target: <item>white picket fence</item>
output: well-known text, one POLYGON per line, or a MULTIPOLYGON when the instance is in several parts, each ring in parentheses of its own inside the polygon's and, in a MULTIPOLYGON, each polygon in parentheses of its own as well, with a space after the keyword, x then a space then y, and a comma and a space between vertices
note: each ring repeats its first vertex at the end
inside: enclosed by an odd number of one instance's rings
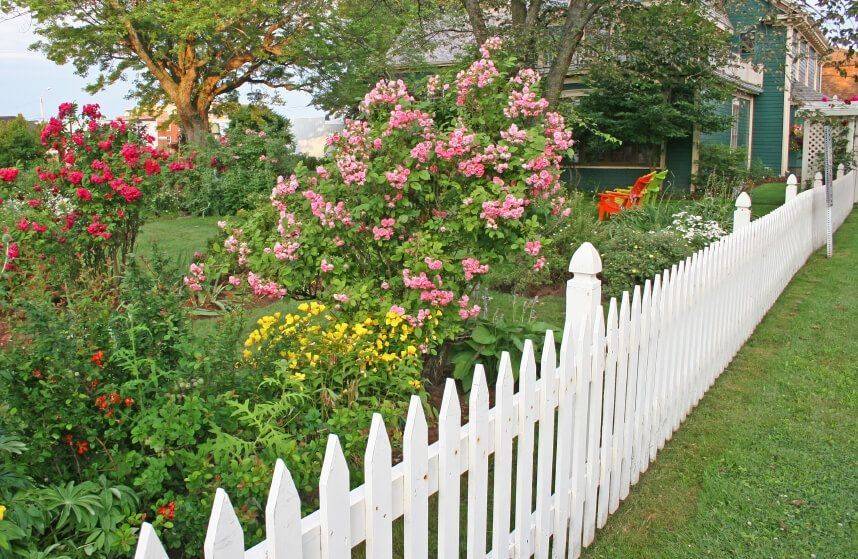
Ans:
MULTIPOLYGON (((738 199, 733 232, 608 304, 606 315, 601 305, 600 256, 590 243, 583 244, 571 258, 564 331, 558 353, 552 331, 545 334, 538 365, 533 342, 526 343, 519 369, 517 393, 509 354, 502 355, 493 408, 489 408, 489 390, 482 365, 477 365, 469 398, 469 424, 461 425, 460 399, 454 382, 448 379, 439 416, 439 441, 427 445, 427 425, 420 399, 412 397, 403 438, 403 461, 392 467, 390 442, 380 415, 374 415, 366 448, 365 484, 350 491, 349 472, 337 435, 330 435, 319 484, 320 510, 301 518, 299 496, 284 461, 277 461, 265 512, 266 540, 246 551, 243 530, 225 491, 217 489, 203 550, 205 559, 337 559, 350 557, 353 548, 365 541, 365 556, 371 559, 428 557, 430 538, 437 538, 438 558, 455 559, 465 547, 467 558, 575 558, 588 545, 661 449, 735 355, 810 253, 825 243, 825 197, 821 186, 796 194, 792 177, 784 205, 764 217, 750 221, 750 199, 745 193, 738 199), (404 516, 402 549, 394 549, 393 521, 404 516), (430 496, 437 493, 437 531, 430 532, 430 496), (467 493, 461 494, 462 474, 467 474, 467 493)), ((851 211, 858 188, 858 172, 842 173, 834 183, 834 227, 838 227, 851 211)), ((168 558, 151 524, 143 523, 135 559, 168 558)))

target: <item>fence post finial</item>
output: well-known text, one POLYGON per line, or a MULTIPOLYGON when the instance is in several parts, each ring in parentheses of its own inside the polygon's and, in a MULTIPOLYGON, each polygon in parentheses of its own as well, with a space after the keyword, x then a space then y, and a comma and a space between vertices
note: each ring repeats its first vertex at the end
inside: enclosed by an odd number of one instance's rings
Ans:
POLYGON ((821 172, 816 172, 814 176, 813 187, 814 188, 819 188, 823 187, 823 177, 821 172))
POLYGON ((845 167, 843 163, 839 163, 837 167, 836 176, 837 179, 840 179, 844 177, 846 173, 845 171, 845 167))
POLYGON ((788 202, 796 197, 798 192, 798 182, 796 177, 794 174, 790 174, 787 179, 786 183, 785 196, 785 202, 788 202))
POLYGON ((573 335, 573 340, 581 327, 589 328, 593 320, 594 313, 601 302, 601 281, 597 276, 602 270, 602 263, 600 255, 594 246, 589 242, 585 242, 576 251, 570 260, 569 271, 573 273, 573 277, 567 281, 565 325, 573 335))
POLYGON ((737 198, 735 203, 736 209, 734 213, 733 231, 737 231, 749 225, 751 221, 751 199, 747 192, 742 192, 737 198))

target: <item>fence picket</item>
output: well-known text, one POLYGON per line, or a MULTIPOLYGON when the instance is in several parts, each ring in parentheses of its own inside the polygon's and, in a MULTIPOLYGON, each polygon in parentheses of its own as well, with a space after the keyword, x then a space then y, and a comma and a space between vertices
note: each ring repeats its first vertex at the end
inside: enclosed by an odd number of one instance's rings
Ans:
POLYGON ((570 526, 568 558, 575 559, 580 556, 582 541, 583 516, 586 487, 587 447, 587 422, 588 418, 591 378, 592 335, 593 329, 592 324, 588 323, 581 328, 576 341, 574 390, 575 389, 571 480, 573 484, 572 507, 570 514, 570 526))
POLYGON ((418 395, 412 395, 410 403, 403 438, 403 462, 405 466, 404 493, 404 558, 409 559, 423 559, 428 557, 428 543, 429 539, 428 526, 428 432, 422 401, 418 395))
POLYGON ((558 399, 557 390, 557 367, 555 341, 552 330, 547 330, 545 337, 540 364, 540 377, 541 389, 539 395, 539 432, 537 466, 536 507, 535 554, 536 559, 548 559, 550 539, 552 534, 551 515, 553 480, 555 430, 555 411, 558 399))
POLYGON ((167 553, 154 530, 153 526, 147 522, 143 522, 140 529, 140 533, 137 547, 135 551, 134 559, 168 559, 167 553))
POLYGON ((301 520, 300 499, 291 474, 282 460, 277 459, 266 505, 265 514, 266 541, 268 545, 268 559, 300 559, 302 555, 301 520))
POLYGON ((332 434, 328 438, 319 484, 320 506, 320 540, 321 558, 326 559, 337 559, 351 557, 351 546, 350 537, 351 525, 349 508, 342 505, 349 502, 349 471, 338 437, 332 434))
POLYGON ((619 323, 616 354, 617 364, 615 400, 615 414, 613 423, 614 427, 612 441, 612 464, 609 513, 613 514, 619 506, 620 496, 621 472, 626 458, 624 454, 625 420, 628 364, 627 348, 630 325, 630 304, 629 295, 627 291, 622 293, 619 313, 619 323))
POLYGON ((597 493, 600 476, 600 439, 602 424, 603 386, 605 370, 606 348, 605 319, 601 305, 598 309, 593 327, 590 381, 589 407, 587 429, 587 462, 585 476, 586 491, 584 504, 582 546, 590 546, 595 536, 597 505, 597 493))
POLYGON ((534 430, 537 417, 537 402, 535 393, 536 381, 536 365, 533 344, 529 339, 524 342, 518 380, 518 411, 517 434, 516 483, 515 502, 516 506, 515 517, 515 541, 516 557, 523 558, 530 557, 532 553, 531 525, 534 448, 534 430))
POLYGON ((392 452, 387 432, 381 414, 373 414, 364 460, 366 539, 366 558, 371 559, 388 559, 392 557, 392 533, 391 458, 392 452))
POLYGON ((204 544, 204 559, 244 559, 244 534, 237 516, 225 491, 221 488, 217 488, 204 544))
POLYGON ((509 539, 510 527, 512 472, 512 450, 515 424, 514 419, 513 393, 514 383, 511 360, 509 352, 503 352, 500 361, 495 396, 494 464, 492 549, 494 557, 499 559, 508 557, 510 543, 509 539))
POLYGON ((600 474, 597 509, 597 527, 602 528, 607 520, 610 495, 610 481, 614 457, 613 448, 614 410, 616 384, 618 329, 617 303, 615 298, 610 298, 606 327, 606 355, 604 371, 604 381, 600 459, 600 474))
POLYGON ((460 486, 461 458, 460 447, 461 409, 454 379, 447 379, 439 415, 439 446, 438 461, 439 475, 438 518, 438 559, 454 559, 459 557, 460 511, 460 486))
POLYGON ((486 552, 487 522, 488 479, 489 429, 489 412, 487 383, 483 366, 478 364, 475 368, 469 401, 468 462, 468 484, 467 537, 467 559, 484 559, 486 552))

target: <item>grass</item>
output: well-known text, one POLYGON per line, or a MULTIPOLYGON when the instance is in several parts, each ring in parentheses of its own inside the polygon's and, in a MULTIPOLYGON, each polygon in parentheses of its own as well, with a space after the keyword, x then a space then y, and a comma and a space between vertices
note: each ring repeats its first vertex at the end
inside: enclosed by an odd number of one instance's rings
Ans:
POLYGON ((834 259, 828 260, 817 252, 789 286, 739 354, 673 438, 587 552, 584 558, 698 558, 702 557, 775 558, 858 558, 856 495, 858 491, 858 355, 858 299, 855 287, 858 282, 858 218, 852 216, 836 235, 834 259))
POLYGON ((756 187, 749 193, 752 199, 752 214, 755 219, 767 214, 775 209, 784 203, 785 189, 785 183, 781 182, 775 182, 773 183, 765 183, 756 187))
POLYGON ((179 264, 184 268, 192 261, 194 251, 205 250, 208 241, 218 233, 217 225, 218 217, 162 217, 147 222, 142 226, 137 241, 137 255, 145 257, 151 255, 157 246, 158 250, 175 257, 179 264))

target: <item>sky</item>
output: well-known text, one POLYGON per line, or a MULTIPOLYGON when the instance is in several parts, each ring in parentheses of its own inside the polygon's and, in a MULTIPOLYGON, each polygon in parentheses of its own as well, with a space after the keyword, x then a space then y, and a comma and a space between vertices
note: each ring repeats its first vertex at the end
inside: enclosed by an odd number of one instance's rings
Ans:
MULTIPOLYGON (((135 102, 124 98, 130 88, 128 83, 119 82, 94 95, 84 92, 84 86, 91 81, 76 75, 71 65, 60 66, 47 59, 42 53, 29 50, 29 45, 37 40, 32 21, 26 16, 5 20, 0 14, 0 106, 0 116, 22 114, 27 118, 36 120, 41 117, 40 99, 44 99, 45 111, 48 116, 54 113, 61 102, 75 101, 81 104, 95 102, 101 105, 103 113, 110 117, 117 116, 134 107, 135 102)), ((285 105, 271 107, 288 118, 321 117, 326 113, 311 106, 309 95, 301 92, 281 92, 285 105)))

